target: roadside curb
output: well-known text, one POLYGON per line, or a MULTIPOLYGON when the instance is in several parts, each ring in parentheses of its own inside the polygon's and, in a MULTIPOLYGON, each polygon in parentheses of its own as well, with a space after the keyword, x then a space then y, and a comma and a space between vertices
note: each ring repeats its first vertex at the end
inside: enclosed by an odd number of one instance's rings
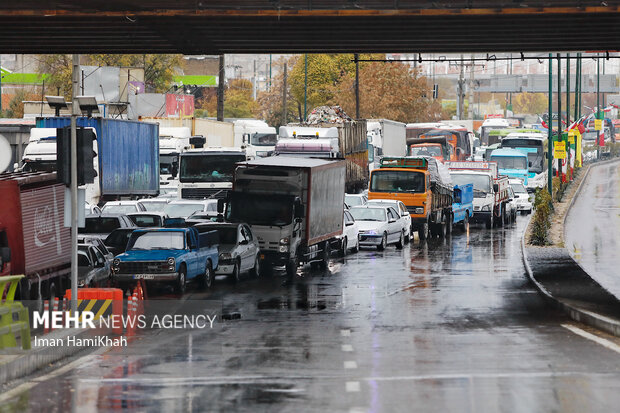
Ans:
MULTIPOLYGON (((67 358, 77 355, 90 349, 96 349, 99 347, 81 346, 73 346, 64 345, 56 347, 37 347, 33 346, 31 350, 14 349, 15 352, 9 355, 0 355, 0 384, 5 385, 12 381, 25 377, 67 358), (4 362, 3 357, 10 359, 4 362)), ((93 335, 93 332, 87 329, 72 329, 68 330, 55 331, 45 335, 44 338, 49 339, 65 339, 70 336, 74 336, 81 339, 93 335)))
MULTIPOLYGON (((536 278, 531 267, 525 242, 530 224, 529 222, 521 238, 521 247, 524 265, 529 279, 544 296, 546 300, 556 307, 568 314, 570 318, 618 337, 620 337, 620 321, 574 305, 565 300, 557 298, 550 292, 536 278)), ((570 210, 574 204, 575 200, 580 193, 584 183, 588 178, 589 173, 593 167, 620 161, 617 159, 613 159, 588 165, 588 169, 584 171, 585 175, 581 181, 567 208, 564 216, 562 222, 565 228, 565 223, 570 210)), ((571 264, 578 268, 595 283, 598 284, 569 253, 567 248, 559 248, 566 251, 566 255, 570 258, 571 264)), ((564 229, 562 232, 562 241, 564 241, 564 229)), ((602 290, 608 293, 608 291, 599 285, 602 290)))

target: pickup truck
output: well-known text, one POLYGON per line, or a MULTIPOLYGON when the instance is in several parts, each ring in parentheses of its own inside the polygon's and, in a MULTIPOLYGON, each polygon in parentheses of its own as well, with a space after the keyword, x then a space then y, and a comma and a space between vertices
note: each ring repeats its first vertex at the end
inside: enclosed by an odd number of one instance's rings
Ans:
POLYGON ((183 293, 188 280, 197 279, 201 288, 210 287, 213 281, 215 270, 218 266, 219 248, 219 239, 217 231, 211 231, 200 234, 195 228, 153 228, 135 230, 130 236, 126 251, 115 258, 112 263, 113 281, 123 286, 142 280, 148 284, 163 283, 169 283, 173 285, 177 293, 183 293))
POLYGON ((453 215, 453 225, 461 225, 463 230, 466 231, 469 225, 469 221, 473 215, 473 184, 466 184, 462 185, 454 185, 454 200, 452 205, 453 215))

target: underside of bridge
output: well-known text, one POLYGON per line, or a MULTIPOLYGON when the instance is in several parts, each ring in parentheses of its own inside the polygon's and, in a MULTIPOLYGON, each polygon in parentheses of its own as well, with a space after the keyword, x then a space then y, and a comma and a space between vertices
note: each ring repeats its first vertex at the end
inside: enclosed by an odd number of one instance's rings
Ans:
POLYGON ((450 52, 620 50, 620 1, 531 0, 522 2, 513 0, 362 1, 272 0, 229 1, 189 0, 14 0, 0 1, 0 53, 182 53, 186 54, 336 52, 450 52))

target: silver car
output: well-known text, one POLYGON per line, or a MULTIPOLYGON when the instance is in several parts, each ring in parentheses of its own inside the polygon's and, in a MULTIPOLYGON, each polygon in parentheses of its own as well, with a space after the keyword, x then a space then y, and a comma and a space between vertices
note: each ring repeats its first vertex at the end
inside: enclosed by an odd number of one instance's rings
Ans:
POLYGON ((218 231, 220 240, 219 247, 219 263, 216 271, 216 275, 226 275, 230 277, 235 281, 239 281, 242 273, 249 272, 255 276, 259 274, 260 268, 259 246, 258 241, 254 236, 249 226, 241 223, 221 223, 213 222, 196 224, 195 227, 200 233, 214 230, 218 231))

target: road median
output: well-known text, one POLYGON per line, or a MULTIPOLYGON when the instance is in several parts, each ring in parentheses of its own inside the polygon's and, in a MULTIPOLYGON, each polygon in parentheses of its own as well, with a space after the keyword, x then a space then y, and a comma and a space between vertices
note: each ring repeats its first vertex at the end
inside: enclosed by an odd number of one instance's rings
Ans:
POLYGON ((574 320, 591 326, 616 336, 620 336, 620 301, 589 275, 570 254, 564 243, 564 227, 568 213, 580 193, 584 183, 592 169, 613 162, 620 162, 617 158, 613 160, 591 164, 582 169, 575 180, 567 187, 561 200, 553 203, 553 212, 549 219, 550 223, 546 245, 533 245, 531 241, 534 228, 532 219, 528 225, 521 242, 524 262, 528 276, 544 296, 554 305, 562 309, 574 320))

